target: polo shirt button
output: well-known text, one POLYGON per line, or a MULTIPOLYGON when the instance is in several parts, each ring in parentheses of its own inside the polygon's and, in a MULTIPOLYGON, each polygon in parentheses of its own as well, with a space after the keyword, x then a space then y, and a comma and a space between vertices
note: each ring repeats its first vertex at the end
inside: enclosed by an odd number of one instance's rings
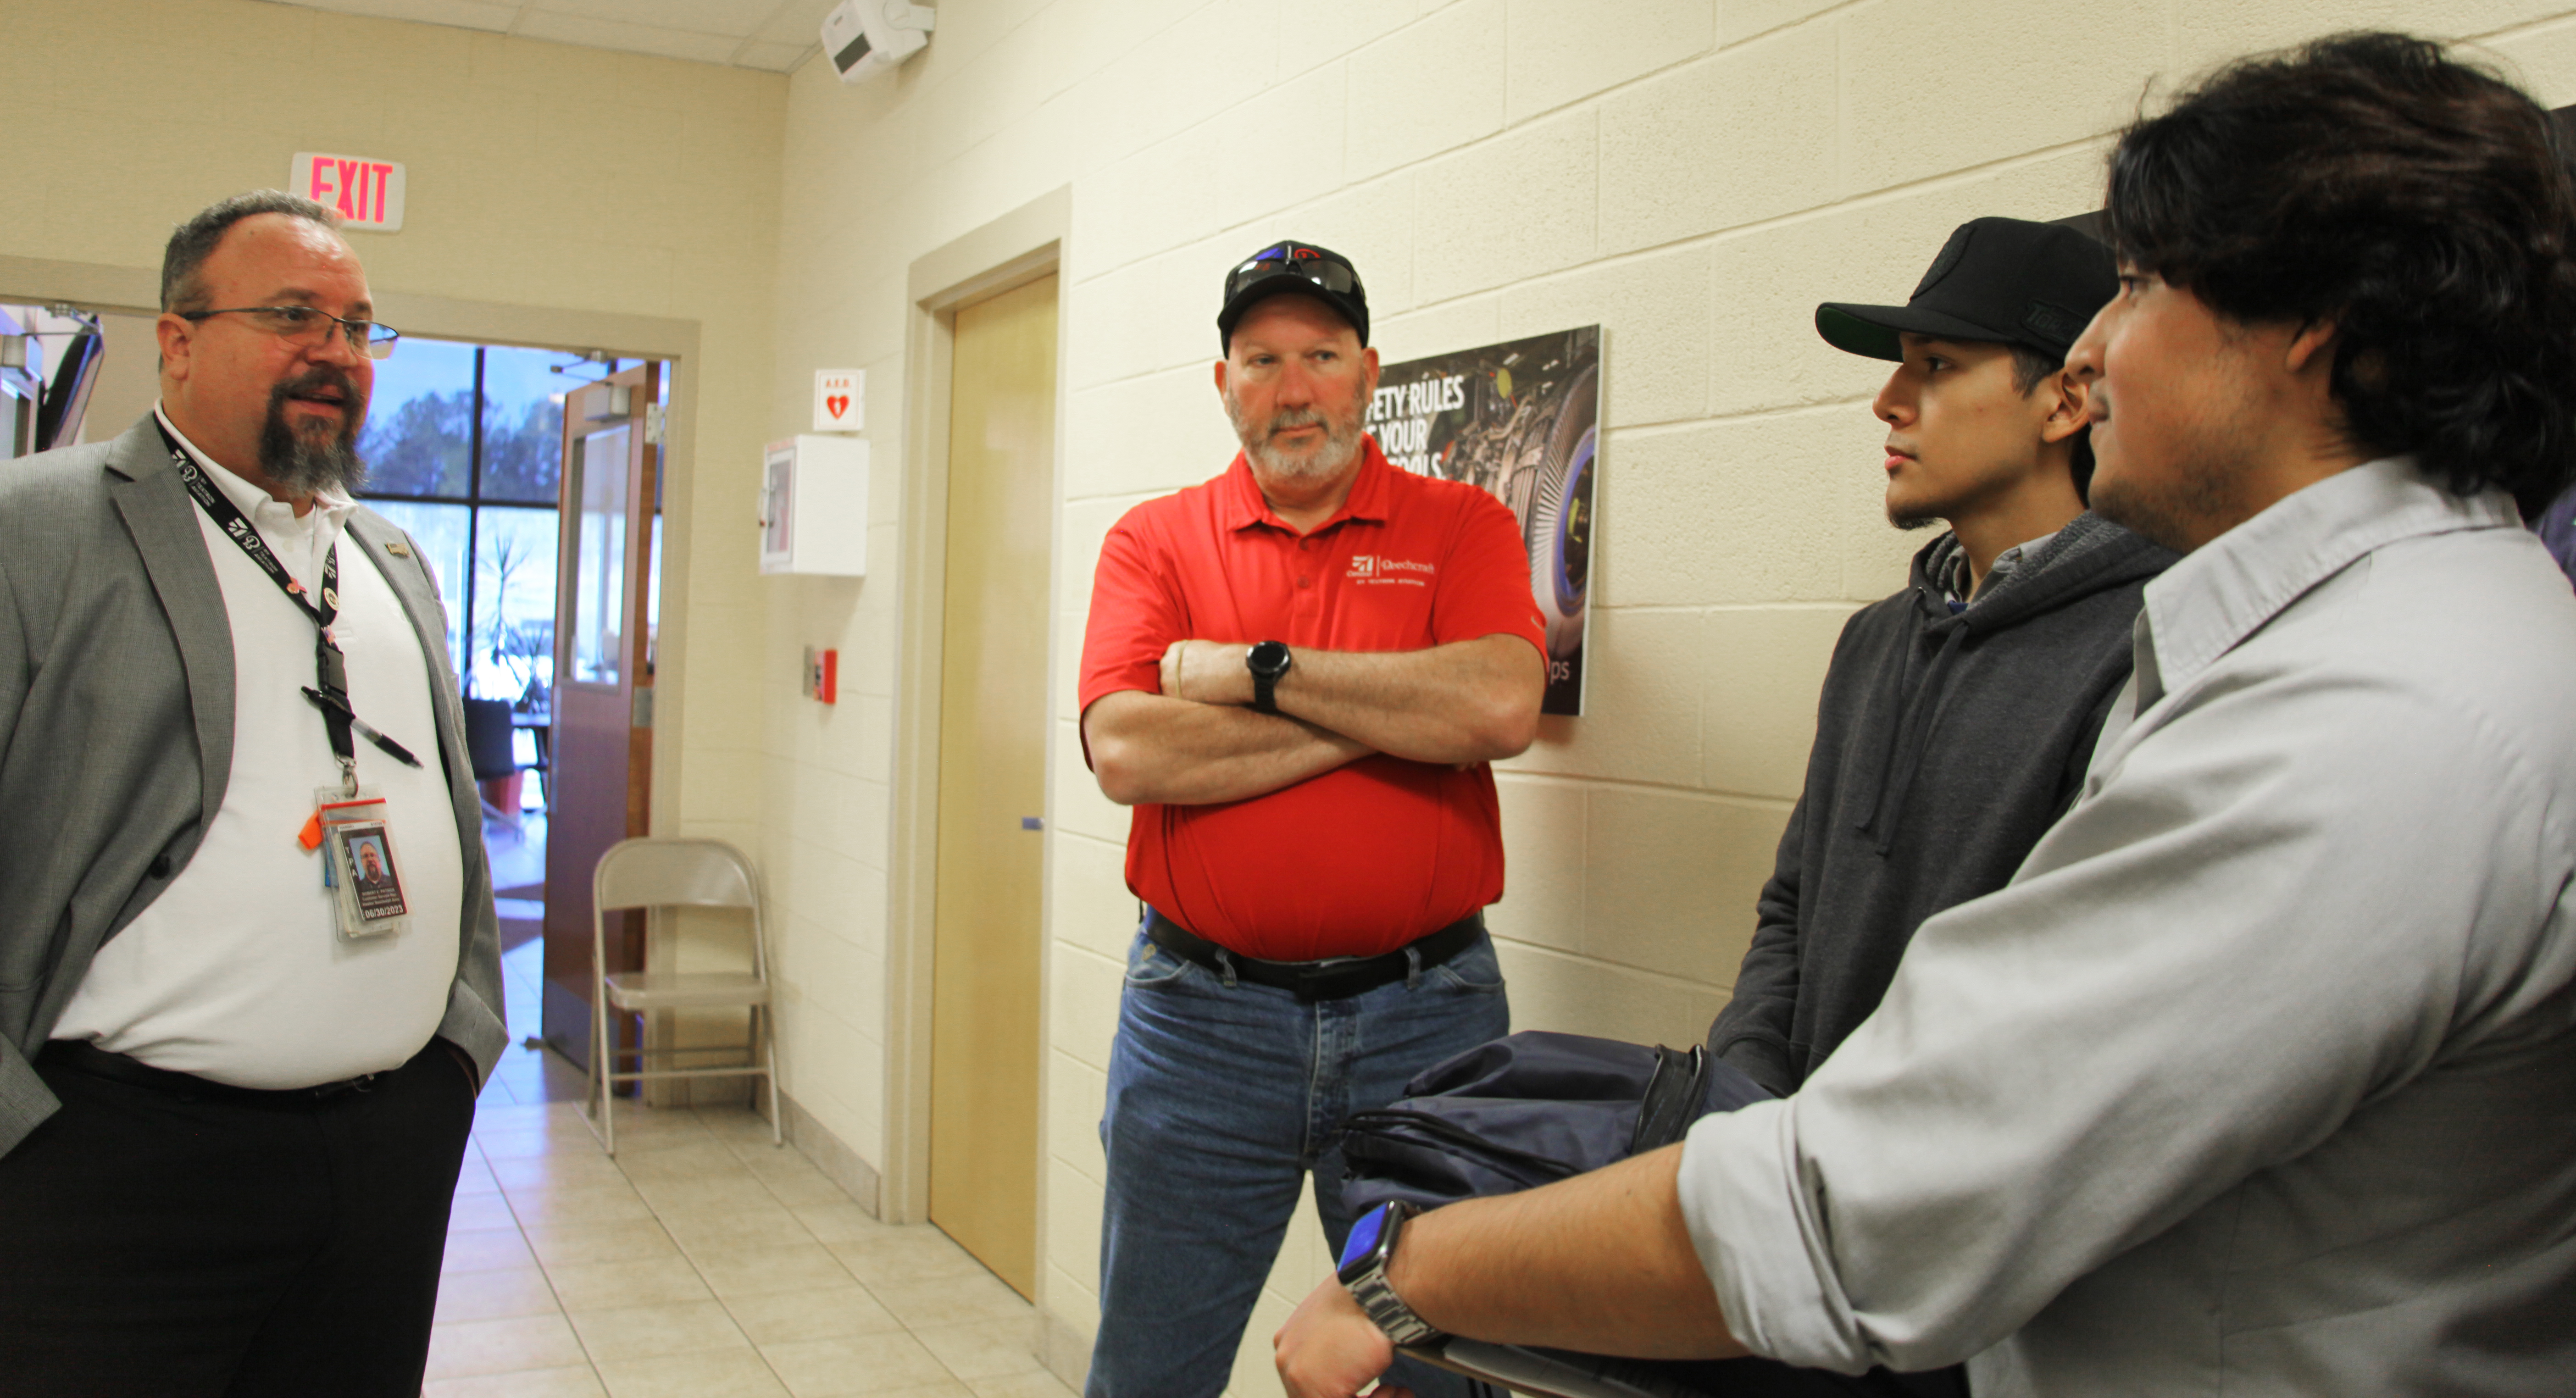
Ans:
POLYGON ((1297 580, 1297 586, 1301 589, 1309 587, 1311 582, 1311 578, 1304 576, 1300 576, 1297 580))
POLYGON ((1308 537, 1301 540, 1301 548, 1311 551, 1319 546, 1319 541, 1312 537, 1308 537))
POLYGON ((168 854, 164 852, 155 856, 149 866, 147 872, 150 877, 156 879, 167 878, 171 872, 172 862, 168 854))

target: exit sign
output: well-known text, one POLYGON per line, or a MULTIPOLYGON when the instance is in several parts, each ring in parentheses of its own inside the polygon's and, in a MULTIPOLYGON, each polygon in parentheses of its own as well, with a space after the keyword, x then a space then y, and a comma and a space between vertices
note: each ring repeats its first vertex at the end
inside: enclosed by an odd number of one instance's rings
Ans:
POLYGON ((288 190, 336 210, 345 228, 364 231, 399 231, 404 220, 405 168, 401 163, 319 153, 294 154, 288 190))

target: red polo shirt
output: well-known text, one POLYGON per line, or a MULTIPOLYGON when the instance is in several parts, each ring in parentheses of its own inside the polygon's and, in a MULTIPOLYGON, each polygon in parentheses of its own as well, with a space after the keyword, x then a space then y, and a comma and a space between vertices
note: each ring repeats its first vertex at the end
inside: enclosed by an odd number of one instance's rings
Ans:
MULTIPOLYGON (((1410 651, 1499 633, 1520 636, 1544 652, 1544 626, 1533 602, 1525 544, 1512 513, 1483 489, 1398 471, 1367 438, 1363 464, 1344 507, 1303 539, 1268 507, 1240 453, 1223 476, 1134 508, 1109 532, 1099 560, 1084 646, 1080 705, 1124 689, 1159 693, 1159 660, 1172 641, 1191 638, 1356 652, 1410 651)), ((1491 769, 1427 764, 1376 754, 1256 799, 1209 805, 1138 804, 1132 811, 1126 881, 1139 897, 1197 934, 1250 957, 1288 961, 1381 954, 1495 901, 1503 887, 1503 855, 1491 769)))

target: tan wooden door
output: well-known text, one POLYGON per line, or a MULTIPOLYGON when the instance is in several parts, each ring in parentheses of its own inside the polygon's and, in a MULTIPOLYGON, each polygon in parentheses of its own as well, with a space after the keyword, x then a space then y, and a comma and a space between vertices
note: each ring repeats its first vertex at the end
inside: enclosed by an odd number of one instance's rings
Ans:
MULTIPOLYGON (((647 440, 648 408, 659 400, 661 365, 648 362, 567 394, 562 462, 550 757, 541 1029, 549 1045, 585 1067, 592 1057, 592 871, 611 844, 649 832, 652 675, 651 599, 660 449, 647 440)), ((630 911, 613 918, 608 928, 609 971, 637 969, 641 964, 643 917, 630 911)), ((638 1046, 629 1030, 618 1037, 620 1049, 638 1046)))
POLYGON ((962 308, 956 316, 948 488, 933 991, 930 1219, 1024 1295, 1034 1296, 1039 1147, 1040 894, 1045 753, 1057 283, 1052 276, 962 308))

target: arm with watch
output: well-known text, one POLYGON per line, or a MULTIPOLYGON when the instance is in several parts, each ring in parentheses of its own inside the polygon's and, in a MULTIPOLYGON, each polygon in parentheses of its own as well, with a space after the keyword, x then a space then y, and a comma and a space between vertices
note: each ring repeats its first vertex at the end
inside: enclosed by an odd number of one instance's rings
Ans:
POLYGON ((1400 758, 1428 763, 1467 764, 1516 756, 1533 742, 1546 681, 1544 659, 1528 641, 1511 634, 1494 634, 1411 651, 1333 652, 1266 640, 1248 647, 1207 640, 1182 640, 1167 648, 1160 667, 1164 695, 1209 704, 1234 704, 1295 717, 1400 758))
POLYGON ((1382 1205, 1355 1223, 1335 1277, 1315 1289, 1273 1338, 1278 1369, 1293 1398, 1355 1398, 1389 1365, 1397 1345, 1428 1346, 1454 1335, 1641 1358, 1728 1358, 1748 1353, 1735 1341, 1687 1231, 1675 1186, 1683 1147, 1677 1144, 1597 1171, 1522 1193, 1469 1200, 1419 1215, 1403 1204, 1382 1205))
POLYGON ((1293 648, 1275 640, 1248 645, 1200 640, 1174 641, 1162 655, 1160 694, 1121 690, 1097 700, 1082 718, 1090 755, 1104 791, 1120 803, 1200 804, 1245 799, 1279 789, 1375 752, 1426 762, 1467 763, 1515 755, 1533 741, 1545 668, 1535 648, 1517 636, 1495 635, 1407 652, 1353 653, 1293 648))

